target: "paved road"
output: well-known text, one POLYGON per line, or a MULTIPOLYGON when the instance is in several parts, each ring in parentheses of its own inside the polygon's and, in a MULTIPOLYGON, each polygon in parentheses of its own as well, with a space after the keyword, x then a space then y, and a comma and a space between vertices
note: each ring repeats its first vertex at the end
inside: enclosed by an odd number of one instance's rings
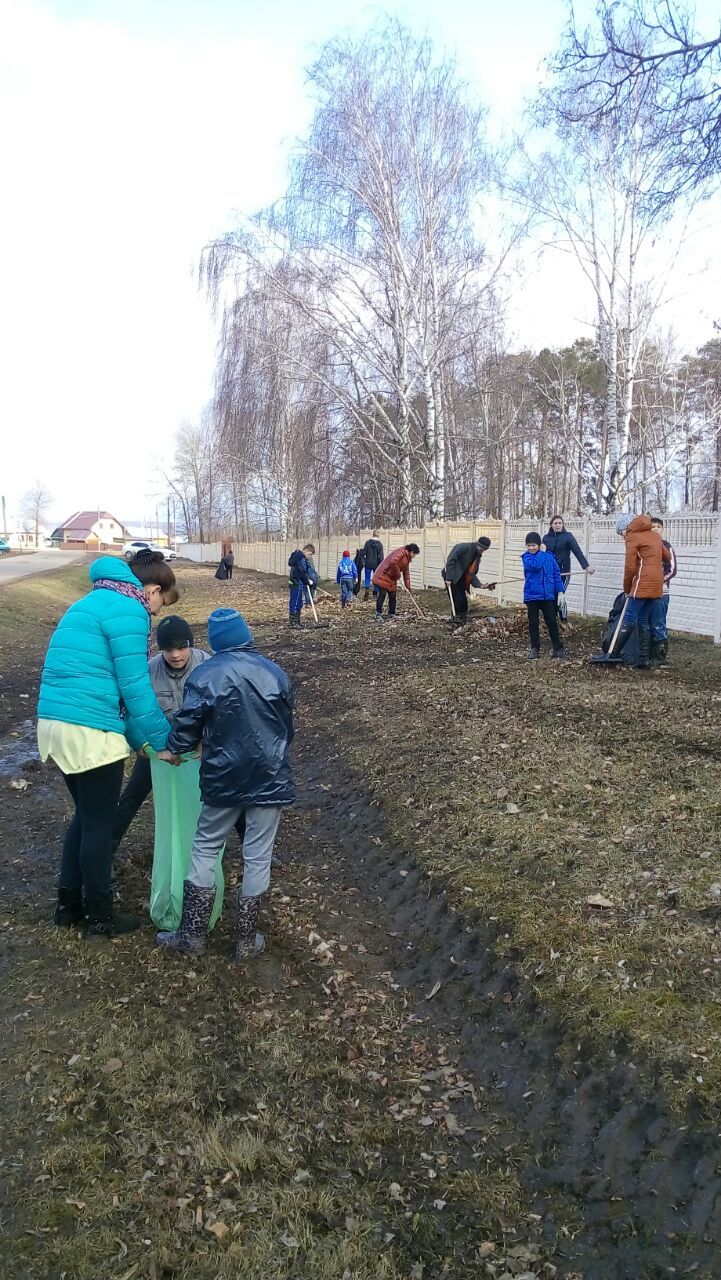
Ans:
POLYGON ((49 548, 17 556, 0 556, 0 587, 23 578, 61 568, 65 566, 83 561, 85 557, 84 553, 74 554, 63 552, 53 548, 49 548))

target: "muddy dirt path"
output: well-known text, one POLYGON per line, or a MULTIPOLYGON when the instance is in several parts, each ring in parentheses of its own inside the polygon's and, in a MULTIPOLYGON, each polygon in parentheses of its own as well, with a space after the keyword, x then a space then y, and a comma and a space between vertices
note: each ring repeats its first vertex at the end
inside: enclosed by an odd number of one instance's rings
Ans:
MULTIPOLYGON (((299 804, 282 831, 281 850, 287 864, 275 883, 274 910, 277 932, 292 932, 290 917, 297 911, 303 934, 312 921, 316 947, 326 947, 359 982, 396 992, 407 1010, 405 1028, 437 1060, 455 1059, 463 1069, 455 1088, 445 1091, 442 1130, 452 1141, 458 1168, 514 1169, 525 1196, 523 1222, 513 1210, 499 1226, 506 1242, 494 1252, 481 1252, 470 1273, 504 1278, 554 1275, 595 1280, 650 1280, 673 1275, 718 1276, 721 1235, 721 1142, 709 1126, 673 1113, 648 1062, 633 1060, 621 1036, 602 1054, 576 1038, 558 1015, 549 1015, 521 955, 511 952, 500 920, 458 915, 448 904, 442 882, 424 876, 407 850, 396 847, 386 834, 385 813, 365 798, 363 783, 347 766, 343 745, 343 662, 314 647, 313 635, 290 637, 274 626, 263 638, 266 651, 289 670, 297 682, 299 729, 294 749, 299 804)), ((53 933, 46 929, 66 800, 56 774, 34 760, 31 722, 23 719, 20 703, 16 724, 0 744, 0 818, 3 834, 0 870, 4 907, 16 906, 51 950, 53 933)), ((445 1082, 442 1068, 424 1075, 426 1096, 400 1102, 376 1071, 376 1106, 413 1126, 435 1123, 425 1109, 445 1082)), ((437 1230, 462 1235, 461 1252, 484 1246, 474 1221, 483 1208, 461 1203, 437 1230)), ((274 933, 260 985, 272 990, 288 982, 274 933)), ((352 1008, 342 1032, 351 1059, 365 1053, 352 1008)), ((300 979, 296 1002, 310 1011, 308 977, 296 937, 294 959, 300 979)), ((431 1277, 466 1275, 465 1263, 458 1260, 446 1268, 406 1273, 431 1277)), ((133 858, 120 877, 138 893, 133 858)), ((7 941, 0 964, 12 967, 18 952, 7 941)))

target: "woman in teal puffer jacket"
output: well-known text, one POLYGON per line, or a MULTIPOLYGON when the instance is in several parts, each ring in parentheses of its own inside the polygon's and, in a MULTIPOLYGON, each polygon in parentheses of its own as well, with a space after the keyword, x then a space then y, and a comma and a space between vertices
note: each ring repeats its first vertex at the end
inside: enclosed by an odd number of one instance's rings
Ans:
POLYGON ((178 600, 174 574, 161 555, 146 550, 128 564, 109 555, 95 561, 88 572, 94 588, 65 612, 52 637, 42 673, 38 709, 38 744, 42 760, 52 759, 60 769, 76 808, 64 840, 55 923, 70 926, 85 920, 87 936, 108 938, 140 926, 138 918, 113 913, 111 881, 112 865, 112 825, 122 784, 125 757, 146 746, 163 753, 170 728, 153 692, 148 669, 151 617, 178 600))

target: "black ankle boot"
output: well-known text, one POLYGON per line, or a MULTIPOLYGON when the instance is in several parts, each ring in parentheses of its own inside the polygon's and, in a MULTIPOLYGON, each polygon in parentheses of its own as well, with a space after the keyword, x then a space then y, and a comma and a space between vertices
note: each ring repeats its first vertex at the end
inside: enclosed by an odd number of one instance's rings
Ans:
POLYGON ((58 887, 58 900, 54 914, 54 924, 59 927, 73 927, 85 922, 85 913, 83 905, 81 889, 65 889, 58 887))
POLYGON ((86 896, 85 905, 86 923, 87 921, 86 936, 88 940, 97 939, 111 939, 137 930, 141 925, 141 919, 131 914, 114 911, 112 893, 106 895, 86 896))

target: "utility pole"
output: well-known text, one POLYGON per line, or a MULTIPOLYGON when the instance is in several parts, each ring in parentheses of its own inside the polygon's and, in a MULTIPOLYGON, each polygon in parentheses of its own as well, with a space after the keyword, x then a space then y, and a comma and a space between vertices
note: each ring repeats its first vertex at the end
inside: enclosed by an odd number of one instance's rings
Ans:
POLYGON ((6 499, 3 494, 1 499, 2 505, 2 514, 3 536, 7 540, 7 528, 6 505, 6 499))
POLYGON ((170 520, 170 496, 168 495, 166 499, 166 526, 168 550, 171 550, 171 540, 170 531, 171 527, 170 520))

